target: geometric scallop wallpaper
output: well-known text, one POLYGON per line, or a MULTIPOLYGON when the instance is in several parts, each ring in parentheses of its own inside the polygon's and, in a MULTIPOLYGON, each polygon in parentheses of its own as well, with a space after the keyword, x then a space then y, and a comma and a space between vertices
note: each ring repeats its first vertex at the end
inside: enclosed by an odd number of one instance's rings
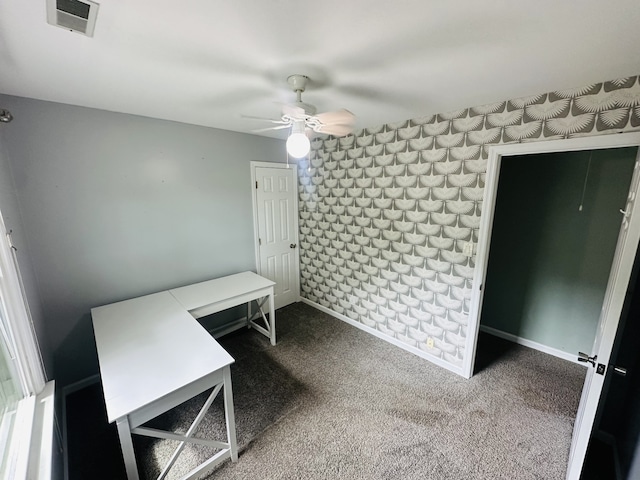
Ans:
POLYGON ((464 360, 471 286, 474 272, 474 256, 468 256, 470 247, 475 247, 481 217, 488 145, 535 141, 640 130, 640 77, 635 76, 571 89, 537 95, 364 129, 342 138, 314 139, 309 158, 298 161, 301 294, 303 298, 343 316, 411 350, 457 371, 464 360))

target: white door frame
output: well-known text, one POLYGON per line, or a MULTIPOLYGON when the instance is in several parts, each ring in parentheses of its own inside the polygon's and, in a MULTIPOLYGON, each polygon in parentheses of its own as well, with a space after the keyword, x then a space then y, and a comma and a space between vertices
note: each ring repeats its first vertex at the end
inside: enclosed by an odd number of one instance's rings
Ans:
MULTIPOLYGON (((605 135, 562 140, 493 146, 489 150, 482 214, 478 237, 478 242, 469 316, 469 326, 463 370, 464 377, 470 378, 473 374, 485 282, 498 186, 501 158, 510 156, 586 150, 592 150, 640 146, 640 132, 605 135)), ((608 364, 619 318, 640 238, 640 212, 632 208, 640 176, 636 160, 626 208, 628 227, 619 238, 606 292, 596 338, 603 341, 596 341, 591 355, 598 354, 598 363, 608 364)), ((594 368, 589 368, 576 420, 567 475, 567 479, 578 480, 583 464, 605 375, 593 375, 594 368)))
POLYGON ((300 249, 299 234, 299 218, 298 188, 297 190, 298 180, 297 165, 271 162, 255 161, 250 161, 252 201, 254 232, 254 245, 256 268, 256 272, 261 275, 261 267, 259 237, 257 191, 255 186, 257 181, 256 168, 275 168, 292 170, 295 182, 293 204, 295 213, 294 218, 295 243, 297 244, 294 254, 294 258, 297 274, 295 275, 294 284, 296 302, 300 302, 300 264, 299 253, 300 249))

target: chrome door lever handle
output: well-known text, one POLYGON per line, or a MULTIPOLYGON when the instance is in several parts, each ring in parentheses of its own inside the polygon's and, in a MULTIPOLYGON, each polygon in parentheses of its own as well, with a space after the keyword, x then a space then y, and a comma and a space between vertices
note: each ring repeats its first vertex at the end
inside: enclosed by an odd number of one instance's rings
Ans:
POLYGON ((614 373, 624 377, 627 373, 627 369, 623 367, 618 366, 614 366, 613 371, 614 369, 614 373))

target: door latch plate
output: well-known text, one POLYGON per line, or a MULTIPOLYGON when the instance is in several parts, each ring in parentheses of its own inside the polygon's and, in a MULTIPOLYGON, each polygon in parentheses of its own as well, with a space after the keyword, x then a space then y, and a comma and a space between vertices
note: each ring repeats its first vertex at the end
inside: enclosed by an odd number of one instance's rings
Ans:
POLYGON ((606 369, 606 365, 599 363, 598 363, 596 368, 596 372, 597 374, 604 375, 606 369))

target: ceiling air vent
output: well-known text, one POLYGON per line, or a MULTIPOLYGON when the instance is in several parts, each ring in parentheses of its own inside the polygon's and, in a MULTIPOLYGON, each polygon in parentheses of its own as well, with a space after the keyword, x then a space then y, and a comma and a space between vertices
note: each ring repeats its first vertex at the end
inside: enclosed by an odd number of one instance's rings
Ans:
POLYGON ((56 26, 91 37, 93 33, 99 5, 97 3, 85 0, 47 0, 47 20, 49 24, 56 26))

